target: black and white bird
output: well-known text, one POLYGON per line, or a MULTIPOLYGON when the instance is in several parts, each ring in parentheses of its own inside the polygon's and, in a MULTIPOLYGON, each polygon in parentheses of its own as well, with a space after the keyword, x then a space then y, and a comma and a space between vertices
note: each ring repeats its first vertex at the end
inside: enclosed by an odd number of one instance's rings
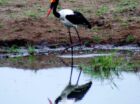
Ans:
MULTIPOLYGON (((92 81, 90 81, 82 85, 78 85, 79 80, 81 75, 81 71, 80 69, 79 75, 77 79, 77 80, 76 84, 72 85, 71 81, 71 77, 70 77, 68 85, 67 85, 60 95, 60 96, 57 97, 54 103, 55 104, 73 104, 78 101, 81 100, 82 100, 82 99, 86 94, 90 88, 92 84, 92 81)), ((48 99, 50 104, 53 104, 53 102, 49 99, 48 99)))
POLYGON ((82 99, 86 94, 90 88, 92 84, 91 80, 90 82, 86 83, 82 85, 76 85, 78 84, 74 85, 70 85, 66 86, 66 87, 62 92, 59 97, 57 97, 54 104, 73 104, 78 101, 81 100, 82 100, 82 99))
POLYGON ((68 31, 70 39, 71 45, 72 43, 72 39, 70 29, 71 28, 73 27, 75 30, 77 34, 80 44, 81 46, 81 40, 79 34, 77 30, 77 26, 80 25, 82 25, 90 29, 91 27, 91 25, 88 21, 80 12, 74 11, 70 9, 63 9, 59 11, 57 11, 57 7, 59 3, 59 0, 51 0, 50 3, 51 1, 50 7, 47 14, 47 18, 50 14, 52 10, 54 15, 54 16, 60 19, 60 20, 68 29, 68 31))

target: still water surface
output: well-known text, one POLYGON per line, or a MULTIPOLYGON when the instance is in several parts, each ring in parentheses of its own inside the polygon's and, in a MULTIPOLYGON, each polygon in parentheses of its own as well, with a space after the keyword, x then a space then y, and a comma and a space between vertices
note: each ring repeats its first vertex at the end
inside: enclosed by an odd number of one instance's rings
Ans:
MULTIPOLYGON (((70 71, 70 67, 62 67, 46 69, 43 69, 36 72, 35 71, 18 69, 14 68, 5 67, 1 67, 0 70, 0 104, 49 104, 47 99, 49 98, 53 100, 54 101, 56 97, 58 97, 67 84, 68 84, 70 71)), ((93 83, 92 86, 88 92, 82 100, 78 102, 75 103, 78 104, 140 104, 140 73, 134 74, 136 73, 127 73, 123 72, 119 78, 114 78, 113 82, 118 86, 116 87, 108 80, 103 81, 92 78, 89 76, 83 73, 82 74, 80 78, 79 84, 82 84, 92 80, 93 83)), ((79 70, 75 69, 74 71, 73 78, 73 84, 79 73, 79 70)))

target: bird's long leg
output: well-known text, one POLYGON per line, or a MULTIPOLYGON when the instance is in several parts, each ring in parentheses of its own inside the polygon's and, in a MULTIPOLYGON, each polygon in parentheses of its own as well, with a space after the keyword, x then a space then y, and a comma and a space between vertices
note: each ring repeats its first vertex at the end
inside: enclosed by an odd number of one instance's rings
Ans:
MULTIPOLYGON (((62 54, 70 48, 72 48, 72 47, 80 45, 80 49, 83 49, 81 47, 82 43, 78 30, 75 28, 74 28, 78 37, 79 43, 77 44, 72 44, 68 47, 67 47, 60 53, 62 54)), ((69 30, 71 29, 67 29, 69 30)), ((71 39, 70 41, 72 41, 71 39)), ((70 31, 68 31, 68 32, 69 32, 70 31)), ((71 32, 70 33, 71 35, 71 32)))
MULTIPOLYGON (((73 47, 71 47, 71 70, 69 83, 70 85, 71 83, 73 70, 73 47)), ((72 44, 72 39, 70 29, 69 27, 68 30, 70 41, 71 46, 72 44)))
POLYGON ((82 69, 80 66, 80 70, 79 74, 76 84, 77 86, 81 75, 82 69))
POLYGON ((80 48, 81 48, 82 42, 78 31, 76 27, 74 28, 78 37, 79 41, 80 48))

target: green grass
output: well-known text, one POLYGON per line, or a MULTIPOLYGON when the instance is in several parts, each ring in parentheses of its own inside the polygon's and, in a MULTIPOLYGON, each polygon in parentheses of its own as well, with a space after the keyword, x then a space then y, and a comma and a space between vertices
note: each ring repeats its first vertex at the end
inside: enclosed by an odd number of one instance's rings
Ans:
POLYGON ((130 35, 127 36, 125 41, 128 43, 130 43, 134 41, 135 41, 135 37, 134 36, 130 34, 130 35))
MULTIPOLYGON (((20 51, 20 47, 16 45, 13 45, 9 48, 8 48, 7 52, 10 53, 19 53, 20 51)), ((31 45, 27 45, 27 50, 30 55, 34 55, 35 51, 35 47, 31 45)))
POLYGON ((96 43, 100 43, 102 40, 102 38, 98 35, 94 35, 93 37, 93 41, 96 43))
POLYGON ((30 55, 28 58, 28 60, 29 64, 33 64, 36 60, 36 56, 34 55, 30 55))
POLYGON ((135 10, 133 9, 137 8, 138 4, 139 4, 137 0, 121 0, 118 4, 116 8, 116 12, 123 12, 131 10, 135 10))
POLYGON ((129 25, 129 22, 126 20, 121 20, 121 26, 126 27, 130 26, 129 25))
POLYGON ((24 12, 25 16, 35 19, 37 19, 39 16, 37 12, 30 10, 24 12))
MULTIPOLYGON (((48 8, 46 7, 44 7, 38 4, 34 4, 32 8, 27 8, 25 9, 27 10, 23 11, 23 15, 26 17, 32 18, 33 19, 37 19, 43 16, 45 16, 45 14, 48 8)), ((51 14, 52 14, 52 13, 51 12, 51 14)))
POLYGON ((76 2, 76 0, 69 0, 69 2, 73 2, 72 3, 76 2))
POLYGON ((98 9, 97 10, 96 14, 97 16, 101 16, 109 12, 109 7, 105 5, 102 6, 98 9))
POLYGON ((113 56, 115 55, 109 55, 111 56, 96 57, 92 59, 91 60, 88 66, 82 65, 81 66, 84 72, 85 73, 86 73, 96 78, 103 79, 108 79, 112 78, 113 75, 119 76, 119 73, 122 71, 129 71, 133 70, 133 69, 135 65, 132 64, 134 63, 131 63, 125 60, 125 58, 121 57, 113 56))
POLYGON ((84 40, 84 45, 88 47, 91 45, 92 41, 88 40, 86 40, 85 42, 84 40))
POLYGON ((115 56, 114 56, 110 55, 112 56, 108 56, 93 58, 91 61, 92 66, 95 70, 100 69, 106 70, 107 69, 114 69, 121 65, 123 61, 123 59, 121 58, 116 58, 116 60, 114 60, 115 58, 115 56))
POLYGON ((28 48, 28 53, 32 55, 36 54, 35 53, 35 47, 31 45, 26 46, 28 47, 27 50, 28 48))
POLYGON ((101 30, 97 27, 95 27, 90 30, 93 32, 99 32, 101 30))
POLYGON ((0 5, 3 5, 8 3, 8 0, 0 0, 0 5))
POLYGON ((8 53, 18 53, 19 51, 19 47, 17 45, 13 45, 8 49, 8 53))
POLYGON ((1 22, 0 24, 0 28, 3 28, 4 26, 1 22))
POLYGON ((20 56, 22 57, 16 57, 12 58, 14 57, 10 58, 7 58, 6 61, 8 62, 9 60, 9 63, 14 63, 15 65, 22 66, 33 66, 31 67, 35 66, 33 65, 36 60, 36 56, 32 55, 31 55, 27 57, 27 60, 25 60, 25 57, 20 56))

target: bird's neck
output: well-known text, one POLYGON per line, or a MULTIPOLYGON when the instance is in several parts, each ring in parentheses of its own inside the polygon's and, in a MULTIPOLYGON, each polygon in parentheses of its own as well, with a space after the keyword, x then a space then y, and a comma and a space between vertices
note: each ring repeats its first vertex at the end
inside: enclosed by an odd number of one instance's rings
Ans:
POLYGON ((56 16, 58 19, 60 16, 60 15, 57 10, 57 8, 59 0, 57 0, 53 9, 53 13, 55 17, 56 16))

